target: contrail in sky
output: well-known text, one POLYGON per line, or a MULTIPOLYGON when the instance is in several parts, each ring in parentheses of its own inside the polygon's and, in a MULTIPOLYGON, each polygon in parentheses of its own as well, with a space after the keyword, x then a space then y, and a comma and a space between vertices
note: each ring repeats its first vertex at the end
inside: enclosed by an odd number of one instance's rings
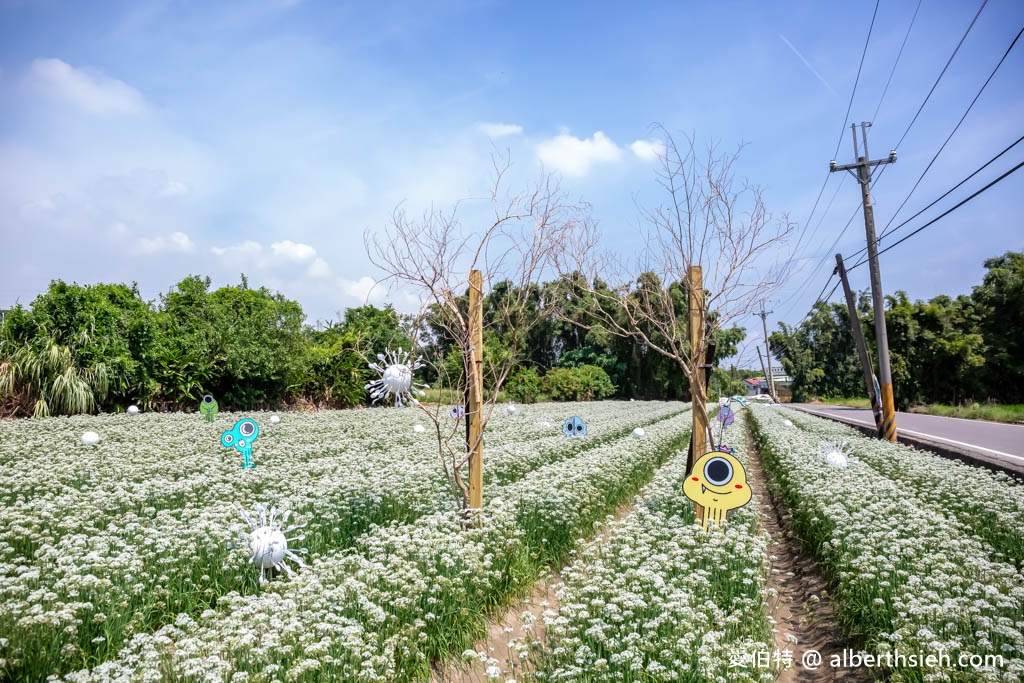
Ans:
POLYGON ((819 81, 827 87, 829 91, 838 97, 838 94, 832 87, 814 68, 794 46, 790 42, 782 33, 778 34, 780 38, 814 75, 819 81))

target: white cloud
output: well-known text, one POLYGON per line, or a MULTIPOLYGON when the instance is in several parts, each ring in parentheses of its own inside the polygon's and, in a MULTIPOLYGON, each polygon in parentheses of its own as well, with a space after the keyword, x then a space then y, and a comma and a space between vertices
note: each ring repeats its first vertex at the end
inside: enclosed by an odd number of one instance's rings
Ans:
POLYGON ((383 303, 386 295, 386 288, 381 286, 377 286, 376 280, 368 276, 364 276, 359 279, 354 281, 341 278, 338 279, 338 285, 346 294, 362 303, 370 303, 376 305, 383 303))
POLYGON ((586 175, 594 164, 603 162, 608 163, 619 161, 622 157, 622 150, 601 131, 597 131, 590 139, 581 139, 564 132, 557 136, 538 145, 537 150, 538 157, 543 164, 568 176, 579 177, 586 175))
POLYGON ((658 140, 647 141, 643 140, 637 140, 629 145, 630 148, 636 156, 645 161, 651 161, 657 159, 664 153, 665 149, 664 143, 658 140))
POLYGON ((262 246, 257 242, 253 241, 246 241, 237 245, 222 248, 216 247, 211 248, 211 252, 229 262, 237 262, 238 258, 251 259, 261 254, 262 250, 262 246))
POLYGON ((171 180, 166 183, 160 191, 161 196, 179 196, 186 195, 189 191, 188 187, 184 182, 171 180))
POLYGON ((306 273, 311 277, 320 278, 328 277, 330 274, 330 268, 326 261, 320 257, 316 257, 309 266, 306 273))
POLYGON ((478 123, 477 128, 486 135, 493 138, 503 137, 513 135, 519 135, 523 133, 523 128, 521 125, 498 123, 478 123))
POLYGON ((39 90, 51 96, 68 102, 80 109, 94 114, 105 115, 132 115, 141 113, 145 108, 144 98, 138 91, 122 81, 104 75, 98 72, 88 72, 77 69, 58 59, 37 59, 32 62, 28 73, 29 82, 39 90))
MULTIPOLYGON (((139 250, 143 253, 151 254, 163 252, 177 252, 181 253, 193 251, 195 245, 188 235, 180 231, 164 236, 160 236, 149 238, 141 238, 138 243, 139 250)), ((119 227, 123 230, 123 224, 116 224, 115 229, 119 227)))
POLYGON ((271 244, 271 250, 274 255, 294 262, 303 262, 308 261, 316 257, 316 251, 312 246, 305 244, 292 242, 291 240, 286 240, 271 244))
POLYGON ((236 268, 242 268, 253 274, 261 274, 291 282, 298 282, 308 277, 319 279, 329 277, 331 272, 328 262, 317 254, 316 249, 310 245, 286 240, 272 243, 268 251, 258 242, 249 240, 232 246, 224 247, 214 247, 210 250, 224 265, 236 268))

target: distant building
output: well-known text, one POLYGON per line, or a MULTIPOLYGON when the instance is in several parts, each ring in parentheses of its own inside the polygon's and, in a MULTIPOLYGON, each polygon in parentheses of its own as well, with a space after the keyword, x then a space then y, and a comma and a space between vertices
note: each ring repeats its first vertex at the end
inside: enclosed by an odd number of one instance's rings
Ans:
MULTIPOLYGON (((747 387, 747 396, 767 395, 770 394, 769 383, 765 377, 756 377, 743 380, 747 387)), ((788 376, 782 368, 772 368, 772 375, 777 393, 781 394, 786 392, 780 391, 780 388, 792 386, 792 378, 788 376)))

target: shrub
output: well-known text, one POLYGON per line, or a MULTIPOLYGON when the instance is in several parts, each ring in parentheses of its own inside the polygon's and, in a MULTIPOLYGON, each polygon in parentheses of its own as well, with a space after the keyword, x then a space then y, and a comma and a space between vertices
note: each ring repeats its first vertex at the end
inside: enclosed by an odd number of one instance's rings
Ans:
POLYGON ((504 384, 504 389, 510 399, 525 404, 538 402, 542 393, 542 380, 534 367, 520 369, 509 377, 504 384))
POLYGON ((543 391, 556 401, 584 401, 604 399, 614 394, 616 388, 605 370, 599 367, 590 365, 585 365, 574 368, 551 368, 544 377, 541 384, 543 391))

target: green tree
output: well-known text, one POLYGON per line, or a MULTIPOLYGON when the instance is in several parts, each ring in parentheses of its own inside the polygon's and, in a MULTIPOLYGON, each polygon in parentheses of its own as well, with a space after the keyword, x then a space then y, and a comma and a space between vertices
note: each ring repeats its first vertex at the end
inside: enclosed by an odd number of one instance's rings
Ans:
POLYGON ((22 415, 30 402, 33 415, 72 414, 122 406, 129 402, 147 403, 155 387, 149 372, 156 336, 156 319, 150 306, 142 300, 135 285, 101 284, 82 286, 55 280, 45 293, 35 299, 30 310, 18 307, 10 313, 3 329, 3 343, 0 349, 0 392, 11 411, 22 415))
POLYGON ((983 343, 981 354, 985 357, 980 372, 985 396, 1009 403, 1024 403, 1024 343, 1021 332, 1024 328, 1024 253, 1010 251, 1001 256, 985 261, 984 265, 988 269, 981 285, 974 287, 971 298, 978 308, 978 315, 983 343))

